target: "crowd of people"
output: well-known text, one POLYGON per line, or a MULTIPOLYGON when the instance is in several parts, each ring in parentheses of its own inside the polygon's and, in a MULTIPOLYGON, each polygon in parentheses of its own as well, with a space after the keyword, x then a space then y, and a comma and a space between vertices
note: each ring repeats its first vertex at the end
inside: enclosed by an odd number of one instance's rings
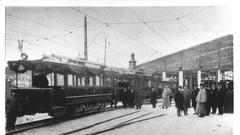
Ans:
MULTIPOLYGON (((233 112, 233 89, 228 86, 227 84, 223 86, 221 83, 217 84, 217 85, 213 84, 209 87, 205 87, 204 84, 200 84, 200 89, 199 89, 196 84, 193 89, 190 91, 185 85, 184 89, 181 85, 174 91, 170 90, 170 89, 166 84, 161 94, 162 100, 162 108, 166 109, 171 106, 171 94, 174 93, 173 97, 175 101, 175 105, 177 109, 177 116, 181 116, 182 111, 184 115, 188 115, 188 109, 193 106, 194 111, 194 115, 199 115, 197 116, 202 117, 207 116, 211 114, 216 114, 217 111, 219 115, 223 115, 224 112, 233 112)), ((123 91, 122 97, 122 101, 124 108, 128 107, 133 108, 136 106, 136 109, 141 109, 144 99, 144 93, 142 89, 138 89, 140 90, 134 92, 134 90, 129 88, 125 88, 123 91)), ((159 93, 153 87, 150 96, 150 104, 151 102, 153 108, 156 108, 157 100, 157 96, 159 93)))
POLYGON ((192 103, 192 107, 194 108, 195 114, 201 117, 207 116, 211 114, 216 114, 216 113, 218 109, 218 115, 223 115, 225 109, 225 112, 233 112, 233 95, 232 91, 228 86, 224 87, 220 83, 216 85, 214 84, 209 88, 204 87, 204 84, 201 84, 199 90, 195 85, 191 94, 187 87, 186 86, 183 90, 181 85, 176 92, 175 97, 175 103, 177 110, 177 116, 181 116, 181 112, 184 112, 184 115, 188 115, 187 111, 190 106, 190 103, 192 103))
POLYGON ((124 108, 131 107, 129 108, 134 108, 135 104, 136 105, 136 109, 141 109, 143 103, 144 97, 144 93, 142 89, 140 89, 136 92, 133 91, 135 90, 128 88, 124 88, 120 98, 121 98, 122 103, 124 108))

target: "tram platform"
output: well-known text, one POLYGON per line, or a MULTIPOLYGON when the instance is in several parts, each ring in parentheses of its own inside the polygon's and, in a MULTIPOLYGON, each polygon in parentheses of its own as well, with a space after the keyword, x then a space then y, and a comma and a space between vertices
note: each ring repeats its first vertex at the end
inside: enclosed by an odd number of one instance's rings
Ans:
POLYGON ((181 117, 177 117, 176 112, 176 108, 173 106, 167 109, 162 109, 160 105, 156 108, 151 108, 151 105, 144 105, 141 111, 147 112, 149 111, 153 111, 153 115, 161 114, 165 114, 164 116, 141 122, 121 128, 110 131, 104 134, 113 135, 123 135, 121 134, 128 135, 182 135, 232 135, 233 133, 233 114, 222 114, 224 115, 211 114, 210 116, 206 116, 202 118, 198 117, 197 115, 193 115, 194 111, 193 112, 193 108, 190 108, 188 112, 189 115, 184 116, 183 113, 181 117))

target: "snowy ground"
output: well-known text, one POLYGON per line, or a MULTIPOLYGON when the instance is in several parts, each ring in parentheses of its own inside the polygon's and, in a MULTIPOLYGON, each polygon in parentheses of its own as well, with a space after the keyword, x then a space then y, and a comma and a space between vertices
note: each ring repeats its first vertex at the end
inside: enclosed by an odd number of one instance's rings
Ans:
MULTIPOLYGON (((161 114, 165 114, 165 116, 138 123, 133 124, 107 132, 101 134, 114 135, 136 135, 134 134, 143 135, 177 135, 175 134, 182 135, 232 135, 233 133, 232 126, 233 128, 233 114, 225 114, 222 116, 217 115, 213 115, 207 116, 203 118, 200 118, 193 114, 193 110, 191 107, 189 110, 189 115, 180 117, 177 117, 176 112, 176 107, 171 107, 167 109, 162 109, 161 107, 153 108, 148 104, 143 106, 140 112, 133 115, 131 115, 112 121, 102 124, 98 125, 94 127, 74 134, 76 135, 85 134, 102 129, 104 129, 124 121, 144 114, 149 112, 153 112, 151 114, 139 119, 146 118, 157 115, 161 114)), ((40 128, 25 132, 22 134, 31 135, 35 134, 38 135, 53 135, 58 134, 72 130, 78 128, 93 124, 97 122, 125 114, 136 111, 135 109, 123 109, 111 111, 106 112, 80 118, 58 124, 51 126, 40 128)), ((159 103, 157 106, 161 105, 159 103)))

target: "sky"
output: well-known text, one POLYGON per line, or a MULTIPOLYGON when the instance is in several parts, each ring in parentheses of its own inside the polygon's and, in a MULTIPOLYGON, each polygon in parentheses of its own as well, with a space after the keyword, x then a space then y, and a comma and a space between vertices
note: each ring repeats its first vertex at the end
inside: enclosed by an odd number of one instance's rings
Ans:
POLYGON ((107 39, 106 61, 108 66, 123 68, 127 68, 131 53, 134 53, 137 64, 139 64, 185 49, 232 33, 232 22, 231 9, 226 7, 206 6, 196 7, 192 6, 184 7, 179 6, 177 7, 172 6, 170 7, 7 7, 5 14, 6 21, 5 44, 5 55, 6 61, 11 60, 16 60, 20 59, 20 53, 18 49, 18 40, 23 40, 23 52, 27 54, 30 59, 40 59, 43 54, 55 54, 73 58, 83 57, 84 47, 84 16, 87 15, 88 49, 88 59, 94 62, 103 63, 104 57, 105 39, 107 39))

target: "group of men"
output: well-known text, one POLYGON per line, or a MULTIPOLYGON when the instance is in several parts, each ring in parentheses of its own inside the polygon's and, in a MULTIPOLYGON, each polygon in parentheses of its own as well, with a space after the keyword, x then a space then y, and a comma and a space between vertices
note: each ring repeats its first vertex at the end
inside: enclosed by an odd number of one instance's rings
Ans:
POLYGON ((185 116, 186 114, 187 116, 187 111, 190 106, 190 98, 192 101, 192 108, 193 106, 195 113, 193 113, 199 116, 199 117, 203 117, 210 114, 216 114, 218 108, 218 113, 219 115, 223 115, 224 110, 224 106, 225 102, 224 103, 225 97, 226 89, 222 87, 223 86, 219 83, 217 86, 213 84, 210 88, 205 88, 203 84, 200 85, 200 89, 197 88, 197 86, 194 86, 194 88, 190 96, 190 91, 186 88, 182 89, 182 88, 180 85, 175 95, 175 102, 177 110, 177 116, 181 116, 180 112, 183 111, 185 116))
POLYGON ((183 111, 184 113, 184 115, 188 115, 188 109, 190 106, 190 92, 188 88, 186 87, 185 86, 183 90, 182 86, 179 86, 179 87, 175 94, 175 105, 177 109, 177 116, 181 116, 181 112, 183 111))
MULTIPOLYGON (((175 105, 177 109, 177 116, 181 116, 181 112, 185 113, 184 114, 184 115, 188 115, 188 109, 192 106, 195 112, 194 114, 200 116, 198 117, 203 117, 208 115, 211 114, 216 114, 217 110, 219 115, 223 115, 224 111, 229 110, 233 113, 233 90, 229 89, 228 90, 228 86, 224 87, 220 83, 216 85, 214 84, 210 87, 204 87, 204 84, 200 84, 200 89, 199 89, 196 84, 191 92, 190 91, 187 87, 185 87, 179 86, 177 90, 174 93, 175 105)), ((124 108, 128 107, 133 108, 134 108, 136 104, 136 109, 140 109, 143 103, 144 97, 144 93, 142 89, 138 89, 140 90, 134 92, 134 90, 129 88, 125 88, 124 87, 123 92, 121 97, 124 108)), ((168 86, 165 86, 163 90, 162 97, 162 108, 166 108, 166 109, 171 105, 170 100, 170 93, 173 93, 172 92, 168 86)), ((153 108, 156 108, 157 98, 157 93, 154 87, 152 90, 150 97, 150 104, 151 102, 153 108)))
POLYGON ((135 104, 136 105, 136 109, 141 109, 141 107, 143 103, 144 97, 144 93, 142 89, 137 90, 139 91, 134 92, 134 90, 129 88, 124 88, 120 98, 121 98, 122 104, 123 102, 123 106, 124 108, 131 107, 129 108, 134 108, 135 104))

